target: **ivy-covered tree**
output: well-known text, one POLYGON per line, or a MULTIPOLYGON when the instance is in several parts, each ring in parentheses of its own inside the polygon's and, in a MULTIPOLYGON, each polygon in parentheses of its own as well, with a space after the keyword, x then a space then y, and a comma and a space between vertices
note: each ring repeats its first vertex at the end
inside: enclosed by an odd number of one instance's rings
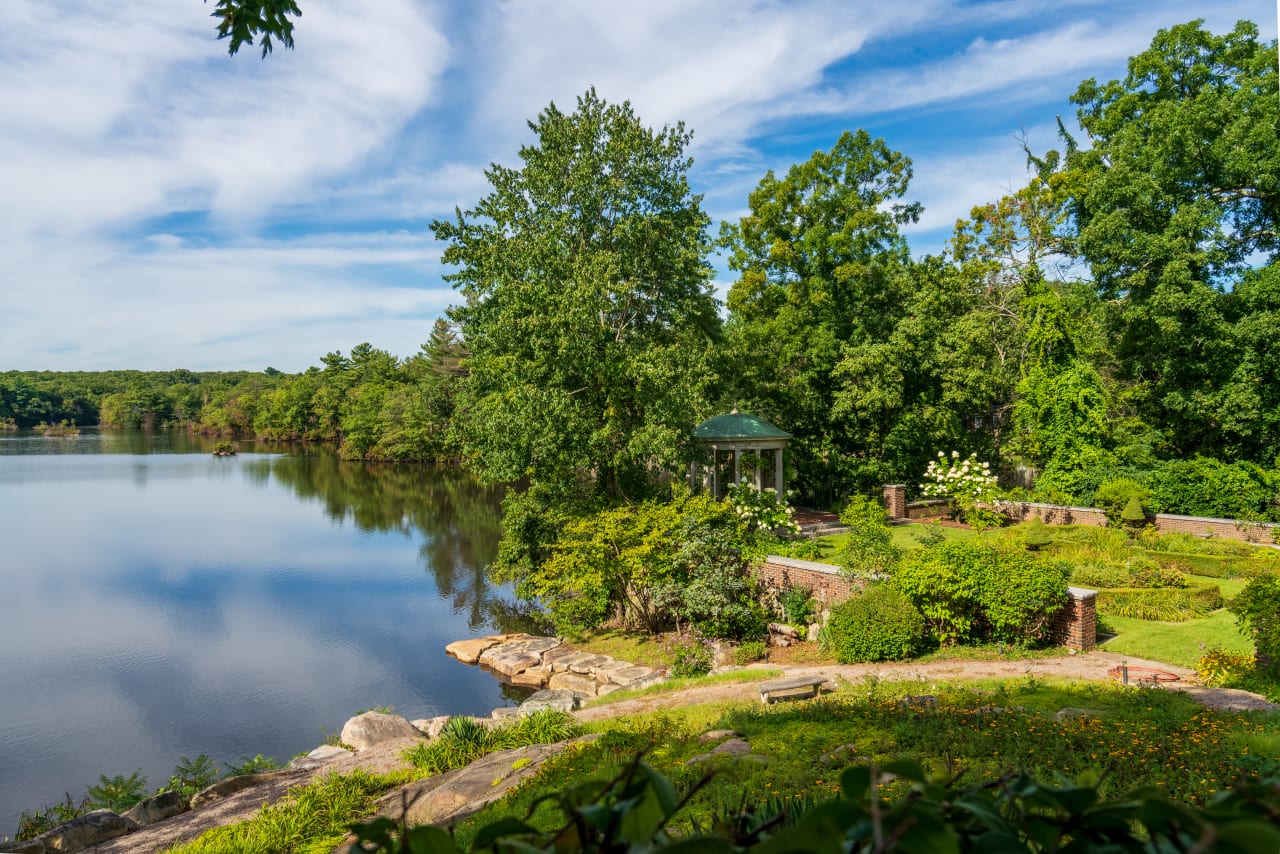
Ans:
POLYGON ((445 244, 444 262, 459 268, 447 276, 465 299, 451 312, 469 349, 457 423, 467 455, 488 480, 507 481, 525 477, 548 483, 590 477, 602 493, 616 498, 646 491, 654 470, 679 467, 687 458, 691 428, 704 415, 714 376, 710 358, 720 325, 711 289, 706 216, 687 182, 689 133, 680 125, 654 130, 644 126, 628 104, 609 104, 590 89, 569 114, 552 104, 530 123, 536 142, 521 148, 519 169, 493 164, 486 173, 492 190, 473 209, 431 226, 445 244))
MULTIPOLYGON (((1229 33, 1217 37, 1196 21, 1159 31, 1148 50, 1130 59, 1126 78, 1109 82, 1085 81, 1073 97, 1089 145, 1078 147, 1067 138, 1066 163, 1079 249, 1090 265, 1099 294, 1109 302, 1121 378, 1135 385, 1134 400, 1146 421, 1161 426, 1176 453, 1257 453, 1263 434, 1257 422, 1267 405, 1246 368, 1260 363, 1252 338, 1235 336, 1231 293, 1246 269, 1272 263, 1280 243, 1280 148, 1275 144, 1278 109, 1276 47, 1259 42, 1257 26, 1242 21, 1229 33)), ((1267 297, 1265 310, 1274 311, 1277 303, 1267 297)))

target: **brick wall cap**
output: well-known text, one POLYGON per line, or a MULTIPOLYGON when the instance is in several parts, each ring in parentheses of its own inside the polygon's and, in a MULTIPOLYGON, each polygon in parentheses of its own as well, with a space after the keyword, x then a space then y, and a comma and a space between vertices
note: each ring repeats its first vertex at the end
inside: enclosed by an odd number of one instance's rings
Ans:
POLYGON ((1080 600, 1095 599, 1098 594, 1097 590, 1074 587, 1068 587, 1067 592, 1073 599, 1080 600))
POLYGON ((1227 525, 1232 526, 1250 526, 1264 528, 1276 528, 1278 523, 1259 522, 1213 517, 1205 517, 1160 513, 1154 515, 1157 520, 1165 519, 1175 521, 1185 521, 1227 525))
POLYGON ((949 498, 937 498, 933 499, 926 499, 909 502, 907 503, 907 507, 919 507, 934 506, 948 503, 952 500, 949 498))
POLYGON ((905 489, 907 484, 885 484, 883 488, 890 489, 905 489))
POLYGON ((831 564, 772 555, 768 555, 764 563, 809 570, 832 575, 840 575, 840 568, 831 564))
POLYGON ((1053 510, 1064 510, 1088 513, 1096 513, 1105 515, 1105 511, 1100 508, 1069 505, 1059 505, 1035 502, 1015 501, 1010 502, 1001 502, 1021 508, 1037 508, 1053 510))

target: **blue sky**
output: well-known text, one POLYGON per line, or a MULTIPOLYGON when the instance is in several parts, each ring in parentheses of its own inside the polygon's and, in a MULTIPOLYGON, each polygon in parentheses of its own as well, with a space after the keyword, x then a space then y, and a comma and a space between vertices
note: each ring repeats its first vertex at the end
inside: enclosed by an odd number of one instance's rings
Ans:
POLYGON ((6 0, 0 50, 0 369, 304 369, 326 352, 366 341, 406 357, 425 341, 433 321, 452 300, 428 224, 476 203, 487 190, 482 171, 491 162, 510 164, 531 136, 526 123, 551 101, 567 109, 589 85, 610 101, 630 100, 646 124, 684 122, 694 131, 692 180, 713 220, 737 218, 759 178, 830 147, 844 129, 866 128, 915 161, 911 197, 926 208, 909 237, 914 255, 940 250, 957 218, 1023 183, 1025 162, 1015 137, 1024 130, 1036 150, 1054 147, 1054 118, 1074 116, 1068 97, 1085 78, 1114 79, 1160 28, 1202 17, 1218 33, 1247 17, 1274 40, 1277 8, 1270 0, 1133 1, 1066 0, 770 2, 746 0, 650 0, 644 3, 301 0, 295 51, 278 50, 263 62, 254 48, 230 59, 201 0, 136 0, 112 5, 75 0, 6 0))

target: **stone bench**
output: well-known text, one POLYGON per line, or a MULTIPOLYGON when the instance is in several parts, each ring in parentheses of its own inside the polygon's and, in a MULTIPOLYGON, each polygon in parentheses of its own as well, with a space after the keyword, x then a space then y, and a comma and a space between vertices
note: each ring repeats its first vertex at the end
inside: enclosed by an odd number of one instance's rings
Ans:
POLYGON ((827 677, 820 675, 812 675, 810 676, 800 676, 764 682, 759 685, 759 690, 762 702, 767 705, 773 700, 772 694, 782 693, 790 695, 794 692, 805 690, 804 697, 816 697, 821 686, 829 681, 827 677))

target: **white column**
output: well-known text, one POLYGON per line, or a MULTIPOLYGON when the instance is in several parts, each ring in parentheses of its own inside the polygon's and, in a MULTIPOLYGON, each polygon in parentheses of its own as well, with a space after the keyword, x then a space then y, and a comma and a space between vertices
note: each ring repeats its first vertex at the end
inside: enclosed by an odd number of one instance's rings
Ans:
POLYGON ((783 476, 783 448, 778 448, 775 452, 775 488, 780 498, 783 494, 784 479, 783 476))
POLYGON ((741 478, 740 467, 740 451, 736 447, 732 449, 734 470, 733 477, 733 481, 735 485, 740 482, 741 478))

